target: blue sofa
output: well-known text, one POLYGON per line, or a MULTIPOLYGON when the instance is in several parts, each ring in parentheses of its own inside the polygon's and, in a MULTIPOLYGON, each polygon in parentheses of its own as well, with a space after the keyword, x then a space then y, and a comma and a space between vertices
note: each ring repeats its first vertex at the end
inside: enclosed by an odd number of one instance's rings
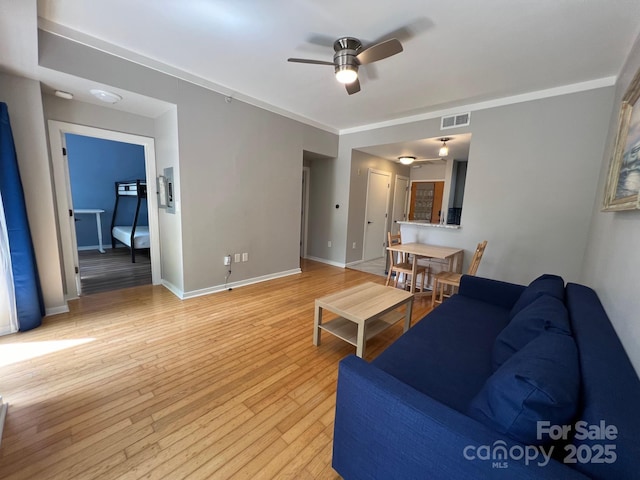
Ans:
POLYGON ((595 292, 586 286, 564 282, 559 276, 545 275, 525 286, 464 275, 458 292, 406 332, 371 363, 350 355, 339 364, 332 466, 345 479, 480 479, 484 478, 519 479, 623 479, 640 478, 640 382, 595 292))

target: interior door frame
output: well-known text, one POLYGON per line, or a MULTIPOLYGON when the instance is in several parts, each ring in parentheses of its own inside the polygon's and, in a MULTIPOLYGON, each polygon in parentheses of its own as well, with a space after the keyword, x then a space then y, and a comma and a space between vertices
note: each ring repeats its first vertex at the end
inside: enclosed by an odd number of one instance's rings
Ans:
POLYGON ((394 186, 393 204, 391 209, 392 215, 390 229, 393 233, 395 219, 393 218, 393 214, 396 209, 396 193, 398 188, 399 180, 406 180, 407 186, 405 192, 405 199, 403 207, 403 213, 405 217, 402 221, 407 221, 409 213, 410 189, 411 182, 409 177, 402 175, 396 174, 394 186))
POLYGON ((369 168, 367 175, 367 185, 365 202, 363 243, 362 244, 362 260, 366 261, 365 257, 367 242, 367 228, 369 204, 369 193, 372 174, 379 174, 387 177, 388 181, 388 186, 386 191, 385 212, 385 227, 383 231, 382 246, 381 257, 385 256, 386 233, 388 229, 389 207, 390 184, 392 178, 392 174, 391 172, 369 168))
POLYGON ((148 189, 147 204, 148 218, 150 237, 150 249, 152 280, 152 284, 157 285, 161 283, 160 240, 159 232, 158 201, 156 193, 156 170, 155 143, 153 138, 71 123, 52 120, 48 120, 49 139, 50 143, 57 210, 56 214, 61 245, 63 269, 65 274, 66 300, 77 298, 81 293, 77 244, 74 221, 74 216, 68 214, 73 211, 69 171, 67 157, 62 153, 65 147, 65 137, 67 133, 139 145, 144 148, 146 180, 148 189))
POLYGON ((301 258, 307 258, 308 236, 308 225, 309 199, 310 181, 311 169, 308 167, 303 167, 302 172, 302 183, 303 181, 301 196, 302 194, 301 217, 302 215, 301 224, 301 258))

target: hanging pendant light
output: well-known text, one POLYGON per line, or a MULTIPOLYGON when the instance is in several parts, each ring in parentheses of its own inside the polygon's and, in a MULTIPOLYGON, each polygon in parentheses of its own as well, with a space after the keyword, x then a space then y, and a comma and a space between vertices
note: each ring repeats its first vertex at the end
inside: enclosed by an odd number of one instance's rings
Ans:
POLYGON ((443 142, 441 147, 439 150, 439 155, 440 157, 444 157, 448 156, 449 152, 448 146, 447 146, 446 142, 452 140, 448 137, 444 137, 439 140, 443 142))

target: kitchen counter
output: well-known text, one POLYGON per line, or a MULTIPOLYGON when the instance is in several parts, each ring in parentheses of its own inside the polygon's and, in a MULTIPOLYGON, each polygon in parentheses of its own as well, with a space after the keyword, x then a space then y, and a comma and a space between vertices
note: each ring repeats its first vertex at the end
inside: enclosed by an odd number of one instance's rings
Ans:
POLYGON ((407 225, 425 227, 431 227, 449 229, 459 229, 462 227, 459 225, 437 224, 431 223, 424 221, 398 221, 397 224, 402 225, 407 225))

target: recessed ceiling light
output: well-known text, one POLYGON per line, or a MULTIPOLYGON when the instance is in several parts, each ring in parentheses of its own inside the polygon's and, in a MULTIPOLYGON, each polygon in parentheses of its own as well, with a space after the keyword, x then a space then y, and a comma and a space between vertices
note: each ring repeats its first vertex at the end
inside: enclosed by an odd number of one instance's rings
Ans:
POLYGON ((57 90, 55 92, 55 96, 65 99, 69 100, 73 99, 73 94, 65 91, 57 90))
POLYGON ((90 93, 100 100, 104 102, 113 104, 118 102, 123 99, 121 96, 112 92, 100 89, 90 89, 90 93))

